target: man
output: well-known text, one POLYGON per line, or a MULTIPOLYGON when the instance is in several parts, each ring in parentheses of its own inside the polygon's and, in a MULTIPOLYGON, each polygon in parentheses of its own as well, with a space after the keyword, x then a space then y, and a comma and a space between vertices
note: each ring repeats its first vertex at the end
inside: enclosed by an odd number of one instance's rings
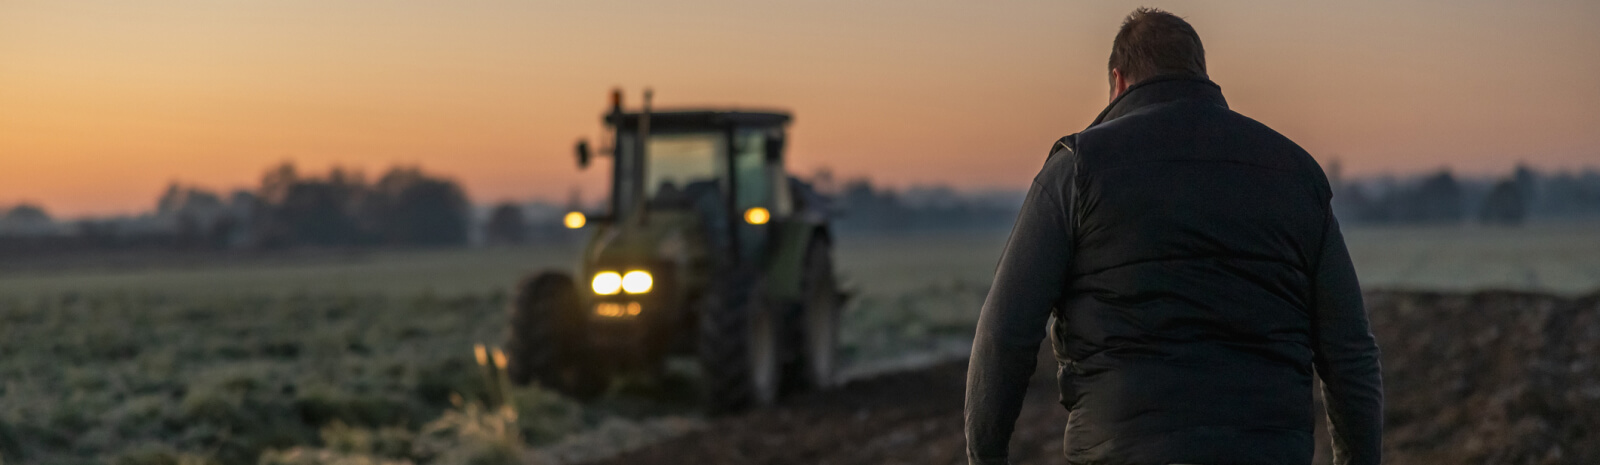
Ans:
POLYGON ((1009 440, 1047 327, 1059 363, 1060 401, 1070 412, 1064 443, 1068 462, 1082 464, 1310 464, 1313 452, 1313 369, 1322 378, 1337 464, 1379 464, 1382 399, 1377 346, 1370 332, 1357 280, 1337 222, 1330 211, 1330 188, 1322 170, 1304 150, 1267 127, 1229 110, 1219 87, 1208 79, 1200 37, 1183 19, 1159 10, 1141 8, 1128 16, 1115 38, 1109 63, 1112 102, 1085 131, 1059 139, 1033 183, 996 272, 994 284, 983 307, 969 368, 965 419, 970 464, 1006 463, 1009 440))

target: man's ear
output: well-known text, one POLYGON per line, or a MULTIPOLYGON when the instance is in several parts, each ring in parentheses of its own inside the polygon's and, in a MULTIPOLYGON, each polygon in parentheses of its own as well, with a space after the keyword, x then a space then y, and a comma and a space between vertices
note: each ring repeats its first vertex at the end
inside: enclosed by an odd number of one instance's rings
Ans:
POLYGON ((1119 96, 1126 91, 1129 86, 1127 81, 1119 69, 1114 68, 1111 70, 1112 80, 1112 90, 1110 99, 1114 100, 1119 96))

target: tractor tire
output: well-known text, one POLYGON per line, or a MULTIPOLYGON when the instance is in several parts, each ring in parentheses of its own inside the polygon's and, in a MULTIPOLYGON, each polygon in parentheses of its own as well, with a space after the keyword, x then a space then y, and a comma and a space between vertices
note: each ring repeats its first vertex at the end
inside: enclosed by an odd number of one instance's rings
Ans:
POLYGON ((768 405, 776 400, 781 373, 779 358, 780 343, 779 322, 770 302, 759 284, 736 283, 720 280, 699 302, 699 332, 698 351, 704 375, 706 404, 712 414, 730 413, 754 406, 768 405))
POLYGON ((583 345, 586 320, 573 278, 563 273, 543 272, 524 279, 518 286, 510 309, 508 338, 505 345, 507 356, 507 376, 514 384, 521 385, 537 382, 544 386, 581 399, 593 398, 606 388, 607 376, 587 361, 588 355, 583 345))
POLYGON ((840 316, 840 300, 832 259, 832 248, 830 243, 824 239, 819 238, 812 241, 807 250, 802 270, 801 299, 798 319, 792 327, 798 332, 797 343, 798 355, 797 360, 798 372, 794 374, 801 387, 814 390, 828 389, 835 385, 838 364, 837 351, 840 316))

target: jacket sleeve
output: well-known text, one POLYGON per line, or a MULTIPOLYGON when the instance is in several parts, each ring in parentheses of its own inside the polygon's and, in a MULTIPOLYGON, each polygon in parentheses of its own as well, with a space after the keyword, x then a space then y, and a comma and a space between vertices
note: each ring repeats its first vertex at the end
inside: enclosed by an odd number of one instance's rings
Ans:
POLYGON ((1338 465, 1376 465, 1380 463, 1383 422, 1383 397, 1378 346, 1371 332, 1358 281, 1344 240, 1336 219, 1329 213, 1324 242, 1315 273, 1312 330, 1315 369, 1323 381, 1323 391, 1333 443, 1334 463, 1338 465))
POLYGON ((1040 343, 1044 338, 1049 315, 1063 291, 1071 255, 1070 213, 1064 207, 1064 186, 1070 186, 1072 160, 1053 156, 1031 187, 996 270, 995 278, 981 311, 969 363, 965 407, 965 426, 968 459, 971 464, 1007 464, 1009 442, 1035 366, 1040 343))

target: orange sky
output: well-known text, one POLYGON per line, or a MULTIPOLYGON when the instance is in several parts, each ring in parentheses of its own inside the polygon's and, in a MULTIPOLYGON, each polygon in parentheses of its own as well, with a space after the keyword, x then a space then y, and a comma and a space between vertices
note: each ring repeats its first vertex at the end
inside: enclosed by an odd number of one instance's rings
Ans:
MULTIPOLYGON (((658 2, 473 0, 469 2, 196 0, 149 2, 6 1, 0 4, 0 206, 31 200, 64 217, 151 209, 160 188, 174 180, 222 189, 252 185, 265 167, 287 159, 318 172, 333 163, 363 167, 370 175, 393 163, 415 163, 463 181, 474 200, 561 198, 580 185, 591 200, 603 192, 598 170, 576 171, 570 151, 576 137, 597 135, 608 88, 624 86, 633 104, 642 85, 654 86, 660 105, 712 104, 786 107, 796 114, 790 161, 803 173, 826 164, 842 175, 868 174, 893 186, 944 181, 962 188, 1025 187, 1053 139, 1085 126, 1105 104, 1104 62, 1118 22, 1138 1, 658 2)), ((1519 159, 1550 168, 1600 164, 1600 1, 1533 1, 1518 2, 1163 2, 1157 5, 1189 18, 1205 40, 1211 72, 1235 109, 1275 127, 1324 160, 1338 156, 1349 172, 1417 171, 1449 165, 1471 173, 1503 172, 1519 159)))

